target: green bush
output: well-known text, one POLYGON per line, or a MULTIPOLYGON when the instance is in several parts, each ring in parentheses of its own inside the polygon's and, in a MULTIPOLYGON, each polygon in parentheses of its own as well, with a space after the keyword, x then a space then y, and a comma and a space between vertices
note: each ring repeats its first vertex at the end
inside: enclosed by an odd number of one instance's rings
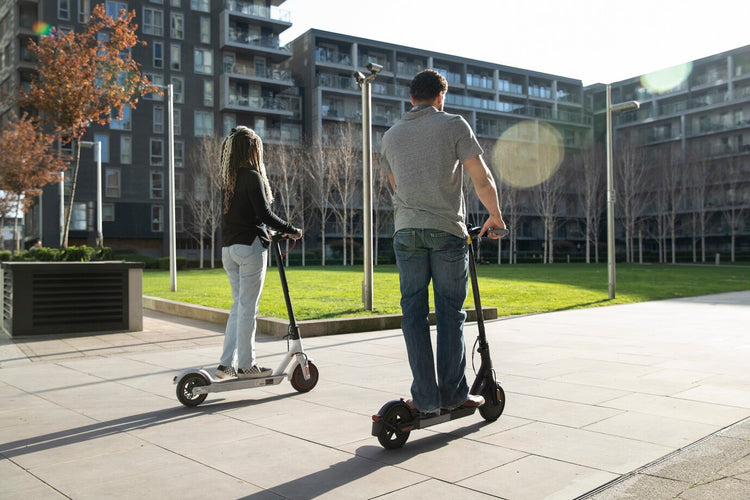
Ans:
POLYGON ((86 246, 70 246, 62 250, 62 257, 60 260, 66 261, 83 262, 91 261, 95 255, 97 250, 94 248, 86 246))
POLYGON ((0 262, 6 261, 10 261, 12 257, 12 253, 9 251, 0 251, 0 262))
MULTIPOLYGON (((176 257, 176 268, 179 270, 183 270, 188 268, 188 261, 186 257, 176 257)), ((169 257, 161 257, 157 259, 158 263, 158 268, 164 270, 168 270, 170 261, 169 262, 169 257)))
POLYGON ((85 246, 78 247, 74 246, 62 249, 43 247, 20 251, 14 254, 8 251, 0 252, 0 261, 32 261, 44 262, 67 261, 75 261, 80 262, 106 260, 113 260, 113 255, 112 250, 108 247, 97 248, 85 246))

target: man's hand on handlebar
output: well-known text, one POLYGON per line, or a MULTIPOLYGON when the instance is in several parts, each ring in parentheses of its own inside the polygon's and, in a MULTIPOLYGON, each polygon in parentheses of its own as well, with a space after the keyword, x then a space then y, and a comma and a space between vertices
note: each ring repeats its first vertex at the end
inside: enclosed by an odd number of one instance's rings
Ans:
POLYGON ((486 236, 492 239, 499 239, 508 234, 507 231, 506 225, 499 213, 498 215, 490 216, 484 224, 478 237, 486 236))

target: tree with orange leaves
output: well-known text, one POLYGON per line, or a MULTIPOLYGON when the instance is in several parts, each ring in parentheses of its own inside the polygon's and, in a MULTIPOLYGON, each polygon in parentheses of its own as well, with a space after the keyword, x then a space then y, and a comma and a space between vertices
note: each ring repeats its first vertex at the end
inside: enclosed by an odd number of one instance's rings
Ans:
MULTIPOLYGON (((14 116, 0 132, 0 149, 3 153, 3 160, 0 164, 0 190, 2 190, 0 205, 4 208, 0 214, 0 220, 4 226, 5 218, 10 210, 17 213, 21 211, 26 212, 45 185, 59 181, 61 171, 65 169, 65 162, 60 159, 53 145, 55 138, 42 132, 39 128, 25 113, 18 119, 14 116)), ((16 252, 20 247, 20 242, 16 237, 16 252)), ((19 234, 16 227, 15 235, 19 234)))
POLYGON ((140 73, 140 66, 130 55, 130 48, 146 42, 139 41, 136 33, 137 25, 133 23, 135 12, 121 11, 115 20, 106 15, 103 3, 93 8, 90 18, 81 32, 65 32, 55 29, 36 43, 31 42, 29 49, 37 59, 37 74, 33 79, 28 90, 21 89, 19 104, 37 109, 43 123, 54 130, 62 144, 74 143, 76 156, 73 167, 70 199, 65 211, 63 242, 62 246, 67 248, 72 209, 75 195, 80 157, 80 140, 91 123, 105 125, 113 119, 121 119, 125 105, 135 108, 140 97, 149 93, 162 93, 140 73))

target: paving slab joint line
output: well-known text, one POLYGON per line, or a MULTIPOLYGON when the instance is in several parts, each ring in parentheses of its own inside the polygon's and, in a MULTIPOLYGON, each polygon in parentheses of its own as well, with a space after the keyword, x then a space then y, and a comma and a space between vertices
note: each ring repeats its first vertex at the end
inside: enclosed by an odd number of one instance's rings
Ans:
POLYGON ((668 454, 642 466, 632 471, 610 481, 582 495, 575 498, 574 500, 584 500, 604 491, 624 481, 641 473, 649 468, 659 464, 693 448, 700 445, 719 434, 732 428, 750 421, 750 417, 746 417, 739 421, 728 425, 723 428, 716 431, 688 445, 678 449, 668 454))

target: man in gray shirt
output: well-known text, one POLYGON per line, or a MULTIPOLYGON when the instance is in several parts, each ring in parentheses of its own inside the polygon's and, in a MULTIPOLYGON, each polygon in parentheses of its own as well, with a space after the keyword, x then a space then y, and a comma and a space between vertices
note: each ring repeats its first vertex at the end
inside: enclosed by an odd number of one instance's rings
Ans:
POLYGON ((461 116, 445 113, 442 108, 448 87, 446 79, 434 70, 424 70, 416 75, 410 85, 411 102, 415 106, 383 136, 382 153, 394 192, 393 198, 395 221, 394 247, 400 278, 402 327, 413 377, 411 389, 412 400, 406 401, 413 409, 428 414, 459 407, 477 407, 485 403, 482 395, 470 395, 465 375, 466 358, 463 328, 466 315, 463 309, 468 289, 468 234, 465 222, 465 202, 462 189, 464 170, 469 174, 478 197, 490 214, 480 234, 495 238, 499 236, 486 232, 493 228, 505 228, 498 202, 497 189, 491 173, 481 156, 482 150, 468 123, 461 116), (431 280, 433 285, 437 332, 437 381, 430 337, 429 312, 429 286, 431 280))

